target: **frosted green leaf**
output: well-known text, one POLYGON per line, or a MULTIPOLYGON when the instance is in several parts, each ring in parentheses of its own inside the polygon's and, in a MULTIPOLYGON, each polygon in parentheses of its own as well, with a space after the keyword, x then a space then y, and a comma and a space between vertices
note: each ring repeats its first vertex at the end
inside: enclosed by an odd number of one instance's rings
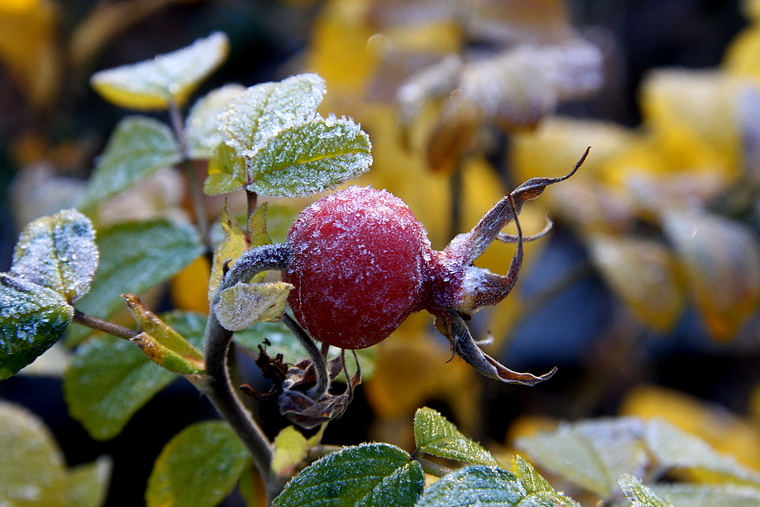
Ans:
POLYGON ((288 426, 281 431, 274 440, 274 455, 272 465, 273 472, 278 476, 285 479, 292 477, 297 470, 297 468, 305 459, 310 446, 309 442, 294 426, 288 426))
POLYGON ((71 304, 88 291, 98 264, 98 251, 95 242, 95 234, 89 219, 74 209, 59 212, 52 216, 40 218, 28 224, 23 230, 14 251, 11 273, 37 284, 58 292, 71 304))
POLYGON ((246 448, 227 424, 220 421, 207 421, 188 426, 178 434, 164 447, 156 461, 149 479, 145 497, 147 506, 215 507, 230 493, 249 459, 246 448))
POLYGON ((356 503, 354 507, 380 507, 384 506, 405 507, 413 507, 423 492, 425 483, 424 473, 420 464, 415 460, 393 471, 391 475, 387 476, 367 495, 356 503))
POLYGON ((201 254, 203 250, 195 230, 187 225, 182 225, 166 220, 153 220, 153 221, 121 223, 99 233, 97 243, 102 257, 90 292, 79 301, 76 307, 84 312, 105 319, 124 306, 121 294, 140 294, 177 273, 201 254))
POLYGON ((756 484, 760 485, 760 473, 747 468, 738 463, 732 456, 721 454, 716 451, 700 438, 689 434, 662 420, 654 420, 648 426, 646 434, 646 442, 653 456, 662 468, 684 468, 708 470, 743 482, 756 484))
POLYGON ((245 90, 242 85, 234 84, 229 84, 210 92, 194 104, 187 117, 185 125, 189 156, 192 159, 209 159, 217 145, 224 140, 219 129, 218 117, 226 108, 233 97, 245 90))
POLYGON ((71 489, 71 507, 99 507, 104 505, 107 496, 109 483, 113 466, 111 458, 107 456, 103 456, 92 462, 83 464, 72 468, 70 471, 71 489))
POLYGON ((436 411, 429 408, 422 408, 416 411, 414 419, 414 432, 417 451, 444 458, 475 464, 498 466, 498 463, 490 453, 477 443, 466 437, 449 421, 436 411))
POLYGON ((0 501, 5 505, 24 507, 69 507, 68 491, 69 483, 63 455, 46 426, 36 416, 19 406, 0 401, 0 447, 3 451, 0 455, 0 501))
MULTIPOLYGON (((132 342, 107 335, 98 334, 79 347, 71 366, 64 376, 64 394, 72 417, 82 423, 90 435, 97 440, 106 440, 118 435, 134 414, 160 391, 175 379, 176 375, 153 363, 132 342)), ((162 316, 164 321, 197 347, 201 347, 206 319, 201 315, 183 312, 173 312, 162 316)))
POLYGON ((368 136, 350 119, 339 119, 331 116, 327 118, 317 118, 308 122, 289 127, 273 135, 260 150, 248 160, 249 182, 246 188, 263 195, 282 197, 291 197, 312 194, 326 190, 367 171, 372 163, 371 144, 368 136))
MULTIPOLYGON (((642 484, 639 479, 625 473, 619 480, 620 485, 629 501, 631 501, 632 507, 673 507, 673 505, 660 498, 650 489, 642 484)), ((691 506, 692 504, 687 504, 691 506)))
POLYGON ((58 292, 6 273, 0 273, 0 380, 6 379, 30 363, 54 344, 70 324, 73 317, 74 309, 58 292))
POLYGON ((522 504, 527 495, 526 490, 514 474, 498 468, 479 465, 465 467, 445 476, 430 486, 417 503, 417 507, 465 506, 480 507, 515 507, 522 504))
POLYGON ((242 189, 248 182, 246 163, 245 159, 238 154, 235 149, 223 143, 219 143, 213 151, 208 166, 208 175, 204 183, 203 189, 206 194, 211 195, 216 195, 230 192, 242 189))
POLYGON ((276 82, 263 83, 248 88, 230 101, 226 110, 219 115, 219 127, 227 144, 243 157, 249 159, 255 156, 268 139, 284 128, 310 120, 315 116, 317 107, 325 94, 324 80, 316 74, 301 74, 276 82))
POLYGON ((515 474, 524 487, 530 499, 536 499, 536 503, 531 503, 525 507, 532 505, 542 505, 539 500, 547 500, 551 506, 557 506, 580 507, 580 504, 558 492, 525 460, 521 456, 517 455, 513 457, 515 474))
POLYGON ((102 155, 97 159, 96 166, 87 188, 80 207, 88 212, 97 204, 125 190, 152 175, 162 168, 174 165, 181 160, 179 147, 170 128, 157 120, 140 116, 131 116, 124 119, 116 126, 102 155))
POLYGON ((229 50, 229 42, 225 33, 215 32, 205 38, 199 39, 189 46, 169 53, 158 55, 152 59, 137 63, 97 72, 91 78, 92 87, 107 100, 121 107, 144 110, 157 110, 166 109, 172 101, 182 106, 201 82, 225 60, 229 50))
POLYGON ((395 495, 383 484, 384 480, 411 463, 410 457, 401 449, 387 444, 375 443, 347 448, 329 455, 315 462, 290 481, 279 496, 272 502, 272 507, 334 507, 353 506, 360 502, 366 502, 375 494, 382 495, 387 501, 386 505, 412 505, 402 487, 395 495))
POLYGON ((276 321, 281 318, 286 304, 288 295, 293 286, 283 282, 249 284, 240 282, 221 292, 219 301, 214 307, 214 311, 221 325, 226 329, 233 331, 241 331, 257 322, 266 321, 276 321))
POLYGON ((637 418, 617 418, 617 419, 586 421, 574 424, 564 424, 555 431, 517 440, 516 447, 528 454, 537 465, 596 494, 602 498, 608 498, 617 487, 617 479, 624 473, 642 476, 649 461, 643 441, 646 430, 645 424, 637 418))
POLYGON ((650 488, 659 497, 670 504, 680 507, 757 507, 760 503, 760 489, 748 486, 743 486, 732 484, 716 484, 706 485, 684 484, 670 484, 666 485, 655 485, 650 488))

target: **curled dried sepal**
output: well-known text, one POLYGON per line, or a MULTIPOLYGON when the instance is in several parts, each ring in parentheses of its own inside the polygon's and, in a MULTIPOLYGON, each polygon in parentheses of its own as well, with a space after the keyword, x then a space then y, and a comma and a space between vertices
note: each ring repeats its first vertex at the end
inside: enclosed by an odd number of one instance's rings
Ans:
POLYGON ((446 312, 435 316, 435 326, 451 343, 453 351, 484 376, 506 383, 532 386, 553 376, 556 371, 556 367, 544 375, 538 376, 528 373, 515 372, 503 365, 493 358, 486 354, 478 347, 462 317, 454 312, 446 312))
POLYGON ((499 201, 492 209, 487 212, 471 231, 455 239, 452 243, 457 242, 457 248, 465 247, 469 248, 467 259, 471 262, 478 258, 493 241, 500 238, 501 230, 516 218, 521 211, 523 205, 526 201, 535 199, 541 195, 547 186, 563 181, 571 177, 579 169, 586 159, 590 150, 589 146, 582 156, 569 173, 560 177, 543 177, 530 179, 519 186, 510 194, 499 201))

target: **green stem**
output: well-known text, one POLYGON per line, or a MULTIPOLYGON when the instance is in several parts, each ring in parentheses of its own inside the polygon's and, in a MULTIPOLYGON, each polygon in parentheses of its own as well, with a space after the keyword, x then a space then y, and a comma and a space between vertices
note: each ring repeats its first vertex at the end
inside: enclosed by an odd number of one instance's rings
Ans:
POLYGON ((316 375, 316 385, 306 393, 308 396, 315 401, 320 399, 326 395, 330 387, 330 380, 327 366, 326 353, 324 356, 314 341, 294 319, 289 314, 283 313, 283 322, 298 339, 307 352, 312 362, 316 375))
POLYGON ((283 269, 287 267, 289 255, 288 245, 276 244, 257 248, 244 253, 224 276, 215 294, 205 333, 205 363, 208 380, 202 387, 202 391, 211 401, 217 410, 237 434, 248 449, 254 463, 266 484, 270 501, 281 489, 283 484, 272 472, 273 449, 271 443, 237 394, 231 382, 227 359, 233 332, 222 327, 215 314, 214 305, 218 303, 221 292, 239 282, 247 282, 257 273, 272 269, 283 269))

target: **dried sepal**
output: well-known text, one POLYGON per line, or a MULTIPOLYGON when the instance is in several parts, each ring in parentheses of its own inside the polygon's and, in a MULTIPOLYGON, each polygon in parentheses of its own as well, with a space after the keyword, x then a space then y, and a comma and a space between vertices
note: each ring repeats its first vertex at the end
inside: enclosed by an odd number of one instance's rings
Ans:
POLYGON ((436 328, 451 342, 452 350, 482 375, 506 383, 532 386, 552 377, 556 371, 556 367, 544 375, 537 376, 532 374, 513 371, 482 351, 473 338, 463 318, 455 312, 446 312, 436 315, 435 321, 436 328))

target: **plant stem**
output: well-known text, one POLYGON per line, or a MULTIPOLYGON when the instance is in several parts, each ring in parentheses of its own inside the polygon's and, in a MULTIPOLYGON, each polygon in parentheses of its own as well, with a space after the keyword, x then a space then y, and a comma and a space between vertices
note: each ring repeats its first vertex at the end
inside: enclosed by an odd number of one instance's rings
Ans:
POLYGON ((195 222, 202 241, 206 248, 209 255, 212 251, 209 230, 208 217, 201 183, 196 173, 194 161, 190 159, 186 133, 180 108, 176 102, 172 100, 169 104, 169 112, 171 124, 179 145, 181 157, 180 167, 185 174, 193 207, 193 211, 195 218, 195 222))
POLYGON ((294 319, 289 314, 283 313, 283 322, 298 339, 307 352, 312 362, 316 375, 316 385, 306 393, 307 395, 315 401, 321 399, 328 391, 330 387, 330 380, 327 366, 326 355, 323 355, 314 341, 294 319))
POLYGON ((139 335, 140 333, 132 329, 105 321, 96 317, 84 313, 77 309, 74 309, 73 321, 81 325, 110 334, 117 337, 129 340, 139 335))
POLYGON ((279 492, 283 485, 272 472, 273 449, 270 442, 258 424, 239 398, 231 383, 227 357, 233 333, 221 326, 215 314, 214 305, 218 302, 222 291, 240 282, 247 282, 257 273, 271 269, 283 269, 287 267, 289 256, 289 250, 286 244, 276 244, 263 246, 246 252, 237 259, 232 267, 224 276, 215 294, 205 333, 205 363, 208 380, 200 389, 211 400, 217 410, 238 435, 248 449, 254 463, 266 484, 270 501, 279 492))

